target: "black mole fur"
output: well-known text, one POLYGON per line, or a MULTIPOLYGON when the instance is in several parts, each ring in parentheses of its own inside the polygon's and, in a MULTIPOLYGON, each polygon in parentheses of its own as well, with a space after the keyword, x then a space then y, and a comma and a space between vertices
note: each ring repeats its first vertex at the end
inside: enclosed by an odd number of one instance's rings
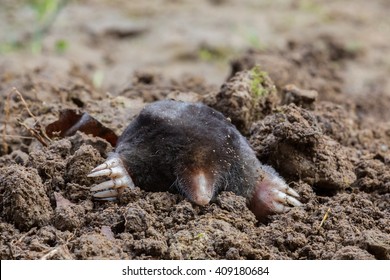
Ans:
POLYGON ((222 114, 207 106, 199 103, 190 103, 168 100, 155 102, 146 106, 124 131, 118 140, 116 150, 133 180, 136 186, 148 191, 177 191, 183 194, 183 188, 182 184, 186 182, 185 177, 194 170, 202 170, 208 173, 214 180, 214 199, 218 192, 225 190, 232 191, 239 195, 250 196, 257 182, 261 176, 261 171, 263 167, 257 159, 254 152, 250 147, 247 141, 229 121, 222 114))

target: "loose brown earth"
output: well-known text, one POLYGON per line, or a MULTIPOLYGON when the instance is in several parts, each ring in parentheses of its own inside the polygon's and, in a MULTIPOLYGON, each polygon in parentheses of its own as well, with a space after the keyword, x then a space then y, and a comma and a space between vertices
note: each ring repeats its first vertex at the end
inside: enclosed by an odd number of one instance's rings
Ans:
MULTIPOLYGON (((359 14, 352 13, 349 1, 274 1, 248 1, 238 7, 235 1, 201 1, 194 11, 208 15, 201 24, 193 14, 193 23, 204 26, 221 26, 221 22, 247 19, 260 34, 270 34, 264 40, 267 46, 246 51, 234 45, 235 39, 226 36, 226 28, 206 30, 195 28, 188 20, 195 2, 161 1, 162 9, 135 0, 130 10, 125 1, 80 1, 68 5, 43 43, 43 54, 34 56, 23 50, 2 56, 0 62, 0 130, 1 134, 0 161, 0 259, 390 259, 390 60, 390 21, 387 16, 390 9, 388 1, 359 1, 359 14), (260 224, 246 206, 245 199, 230 193, 221 193, 215 202, 205 207, 196 206, 177 194, 145 192, 139 189, 125 192, 118 202, 99 202, 92 199, 89 188, 98 181, 85 176, 97 165, 103 162, 113 147, 103 139, 80 133, 62 139, 44 140, 47 147, 30 134, 32 129, 36 131, 57 119, 60 110, 69 108, 88 113, 119 134, 146 103, 166 98, 203 102, 225 113, 247 138, 262 162, 273 166, 300 195, 304 206, 272 217, 260 224), (88 31, 76 29, 67 38, 73 44, 67 54, 58 55, 49 47, 69 26, 84 26, 88 31), (120 23, 111 20, 120 12, 114 5, 120 5, 137 24, 120 23), (172 12, 183 23, 184 40, 171 19, 172 12), (107 23, 99 25, 93 12, 106 15, 107 23), (97 70, 107 73, 102 84, 96 81, 97 70), (168 35, 159 43, 155 36, 162 33, 168 35), (228 54, 222 52, 221 47, 230 47, 228 54), (225 16, 213 18, 210 11, 225 16), (256 9, 261 9, 265 16, 261 17, 256 9), (286 17, 293 13, 298 15, 293 19, 286 17), (24 103, 13 87, 22 94, 24 103), (156 24, 147 24, 150 17, 156 24), (383 29, 374 29, 380 23, 383 29)), ((1 22, 10 28, 16 17, 2 17, 1 22)), ((25 10, 14 10, 10 0, 8 10, 23 15, 25 10)))

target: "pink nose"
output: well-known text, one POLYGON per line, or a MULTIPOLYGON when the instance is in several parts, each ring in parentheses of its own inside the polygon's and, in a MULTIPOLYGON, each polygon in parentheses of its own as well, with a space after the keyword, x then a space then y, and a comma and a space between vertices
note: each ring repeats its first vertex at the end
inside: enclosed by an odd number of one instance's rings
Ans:
POLYGON ((197 204, 202 206, 207 205, 210 201, 212 197, 212 194, 210 193, 197 193, 199 194, 194 194, 193 199, 192 197, 193 202, 197 204))
POLYGON ((202 171, 200 171, 192 175, 190 188, 192 193, 188 194, 190 200, 199 205, 206 205, 209 203, 213 196, 214 192, 214 181, 209 179, 208 178, 202 171))

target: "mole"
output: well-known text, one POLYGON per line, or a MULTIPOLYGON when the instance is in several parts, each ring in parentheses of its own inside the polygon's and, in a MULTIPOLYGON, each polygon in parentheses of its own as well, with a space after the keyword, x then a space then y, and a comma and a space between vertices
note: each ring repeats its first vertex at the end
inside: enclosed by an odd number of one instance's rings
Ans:
POLYGON ((288 186, 272 167, 261 163, 246 139, 223 114, 201 103, 193 103, 169 100, 150 102, 127 127, 119 138, 114 152, 110 153, 106 161, 92 170, 88 177, 108 176, 109 180, 92 187, 93 196, 98 199, 113 200, 117 198, 125 188, 132 188, 136 186, 147 191, 168 191, 181 194, 192 202, 201 206, 206 205, 215 200, 217 195, 222 191, 231 191, 246 198, 248 207, 254 213, 258 220, 263 220, 271 214, 285 212, 295 206, 301 206, 298 193, 288 186))

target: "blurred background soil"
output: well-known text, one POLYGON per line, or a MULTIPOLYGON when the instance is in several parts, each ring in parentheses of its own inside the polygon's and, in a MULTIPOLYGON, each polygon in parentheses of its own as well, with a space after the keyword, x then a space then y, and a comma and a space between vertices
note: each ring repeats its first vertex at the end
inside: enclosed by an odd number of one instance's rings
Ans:
POLYGON ((0 258, 6 259, 390 259, 390 16, 390 2, 386 0, 365 1, 327 0, 203 0, 199 1, 171 0, 141 1, 73 0, 0 0, 0 229, 0 258), (204 207, 195 206, 177 194, 146 192, 138 189, 125 193, 118 203, 93 202, 89 189, 97 181, 86 177, 90 170, 104 160, 113 147, 103 139, 80 133, 61 139, 47 139, 41 133, 47 125, 57 119, 61 109, 73 109, 90 114, 119 135, 146 103, 166 98, 203 102, 225 114, 247 138, 262 162, 272 165, 300 195, 304 206, 283 214, 272 216, 266 223, 258 223, 245 204, 245 199, 230 193, 221 193, 216 202, 204 207))

